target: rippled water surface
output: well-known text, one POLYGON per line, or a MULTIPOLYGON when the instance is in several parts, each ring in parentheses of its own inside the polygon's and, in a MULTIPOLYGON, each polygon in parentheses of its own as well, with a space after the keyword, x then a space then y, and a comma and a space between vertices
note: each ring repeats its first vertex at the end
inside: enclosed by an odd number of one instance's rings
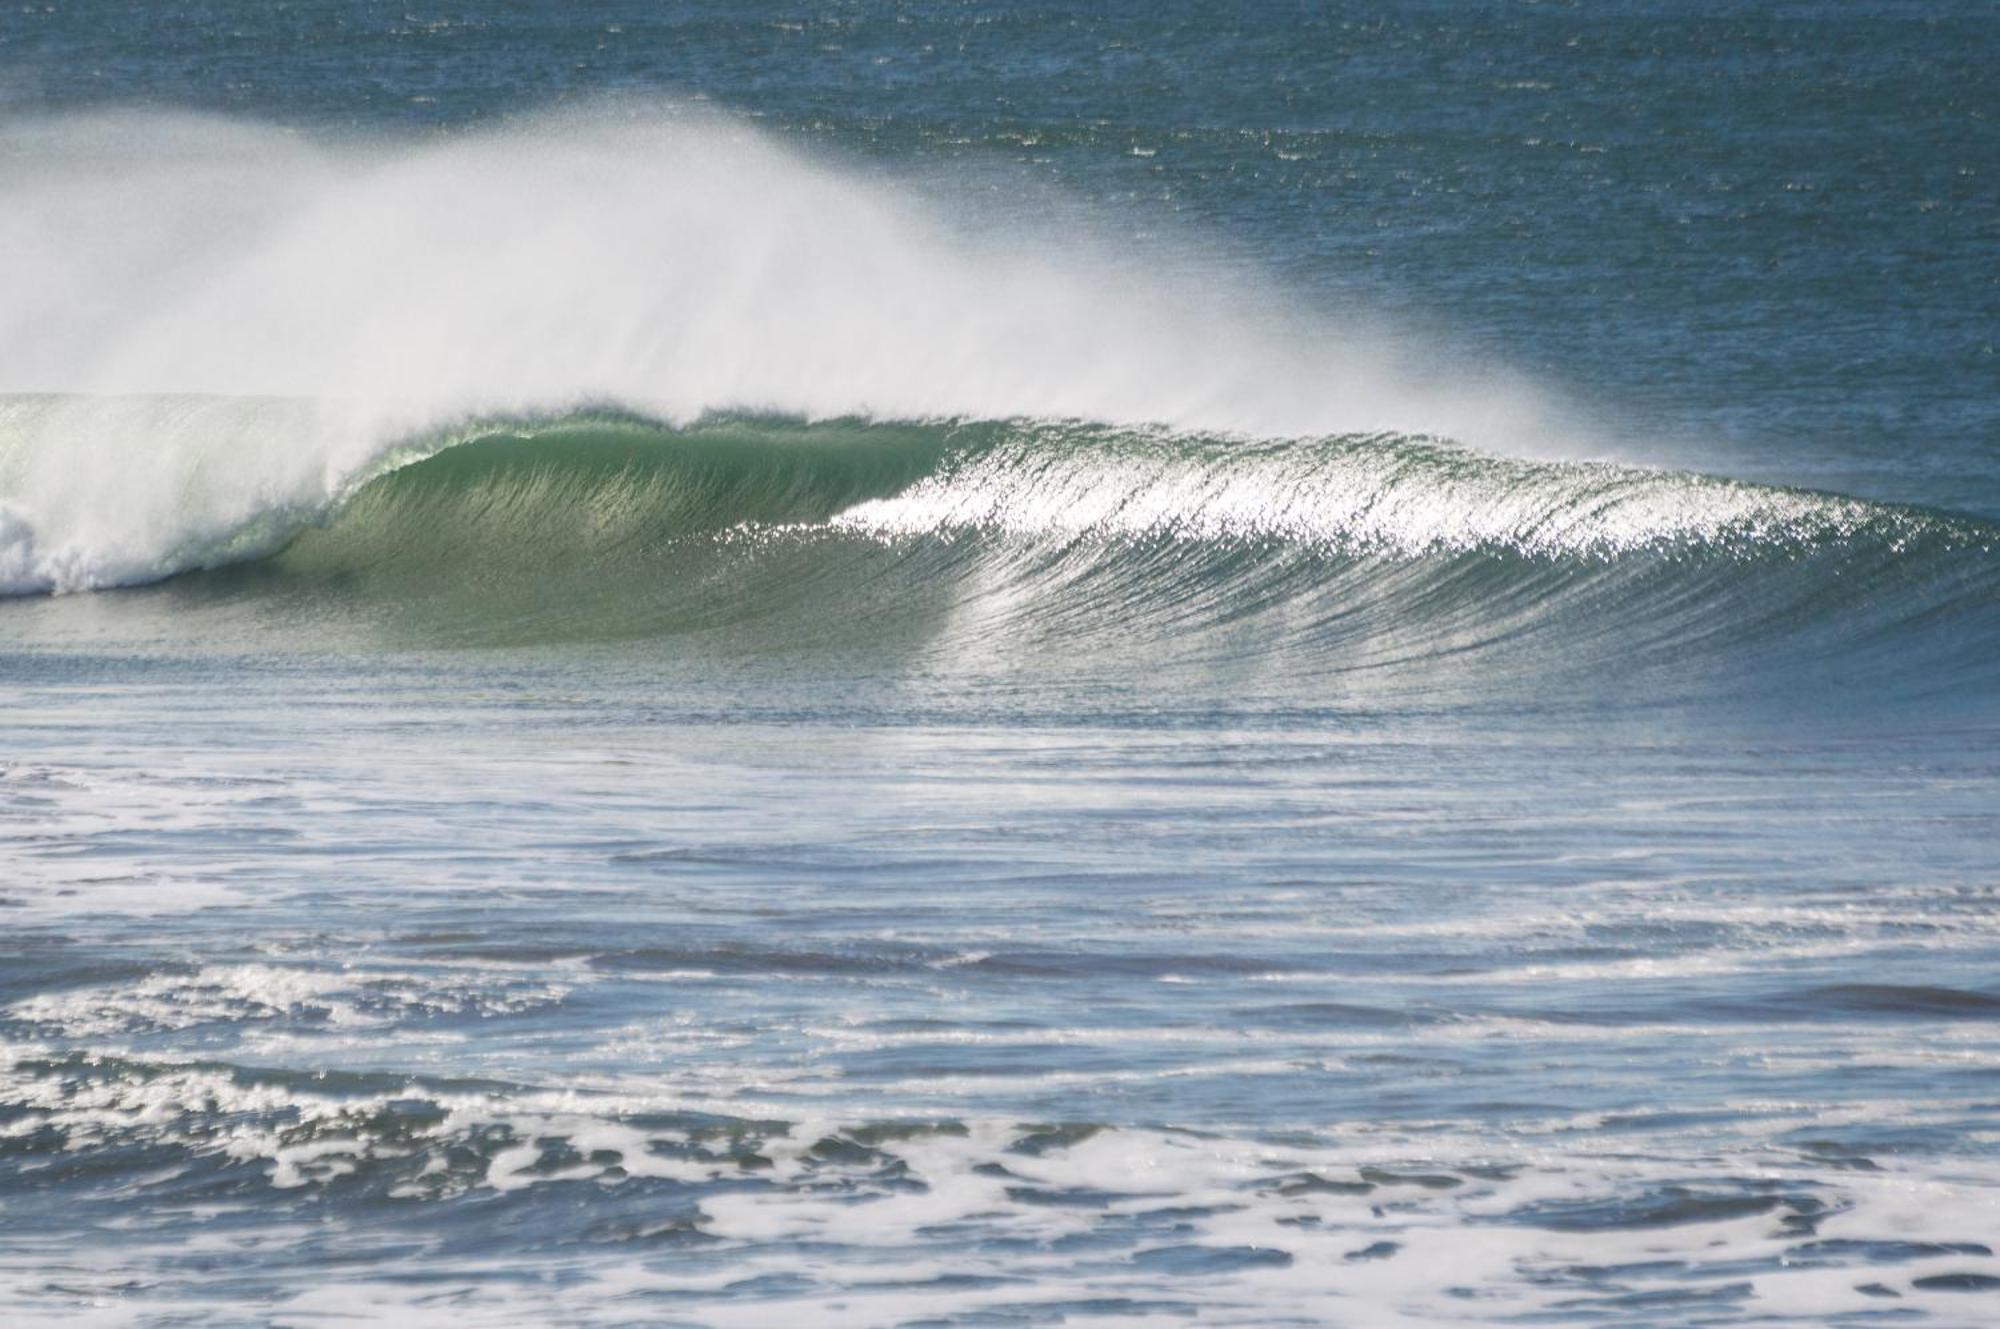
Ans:
POLYGON ((0 1043, 0 1318, 10 1324, 899 1325, 1990 1324, 2000 1317, 2000 447, 1991 17, 1976 5, 1199 7, 511 6, 466 16, 327 2, 276 7, 41 5, 0 16, 0 1043))

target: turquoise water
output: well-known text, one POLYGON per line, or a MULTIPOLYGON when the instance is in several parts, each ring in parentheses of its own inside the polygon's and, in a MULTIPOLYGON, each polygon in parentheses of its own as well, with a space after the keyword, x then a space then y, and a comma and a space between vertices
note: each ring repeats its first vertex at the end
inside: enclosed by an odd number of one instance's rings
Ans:
POLYGON ((1229 7, 498 7, 480 15, 298 5, 16 10, 0 20, 0 1300, 8 1323, 197 1324, 1985 1324, 2000 1314, 2000 426, 1992 18, 1975 5, 1229 7))

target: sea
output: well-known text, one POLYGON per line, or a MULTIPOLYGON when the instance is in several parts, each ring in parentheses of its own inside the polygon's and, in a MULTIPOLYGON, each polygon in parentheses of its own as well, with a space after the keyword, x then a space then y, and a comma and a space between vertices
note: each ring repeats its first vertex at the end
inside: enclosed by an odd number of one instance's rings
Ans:
POLYGON ((1733 1326, 1992 1325, 2000 1320, 2000 21, 1990 0, 1529 0, 659 3, 25 0, 0 12, 0 1320, 11 1326, 1733 1326))

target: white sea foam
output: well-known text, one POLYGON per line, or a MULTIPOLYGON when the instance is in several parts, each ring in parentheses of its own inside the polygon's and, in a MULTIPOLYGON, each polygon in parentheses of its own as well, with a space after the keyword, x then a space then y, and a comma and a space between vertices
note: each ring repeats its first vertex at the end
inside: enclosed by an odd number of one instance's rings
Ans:
MULTIPOLYGON (((630 1119, 677 1106, 662 1096, 432 1092, 438 1114, 414 1133, 371 1136, 364 1122, 417 1090, 350 1095, 245 1080, 209 1066, 153 1064, 141 1073, 69 1079, 34 1070, 10 1075, 9 1096, 29 1111, 7 1134, 60 1126, 78 1149, 143 1139, 261 1166, 272 1189, 289 1193, 347 1184, 367 1168, 407 1163, 390 1202, 411 1208, 540 1186, 673 1184, 696 1206, 679 1220, 707 1238, 696 1255, 580 1250, 564 1259, 562 1318, 579 1323, 624 1322, 661 1294, 702 1324, 770 1324, 810 1304, 814 1323, 868 1325, 1018 1306, 1031 1276, 1035 1301, 1131 1302, 1111 1323, 1145 1323, 1157 1313, 1229 1325, 1336 1319, 1383 1325, 1500 1322, 1582 1309, 1615 1312, 1621 1297, 1725 1292, 1767 1321, 1811 1323, 1872 1308, 1864 1284, 1888 1284, 1933 1324, 1971 1324, 1977 1308, 1916 1286, 1928 1274, 1990 1271, 1993 1256, 1922 1246, 1874 1260, 1849 1243, 1979 1242, 1998 1178, 1977 1160, 1888 1159, 1880 1172, 1802 1172, 1797 1155, 1715 1139, 1698 1165, 1649 1137, 1624 1135, 1617 1150, 1592 1153, 1523 1133, 1503 1142, 1464 1123, 1391 1128, 1360 1122, 1315 1143, 1124 1127, 1023 1146, 1023 1126, 985 1117, 880 1142, 854 1163, 816 1153, 816 1143, 847 1130, 833 1118, 756 1132, 760 1170, 747 1176, 731 1156, 671 1126, 630 1119), (1815 1216, 1816 1231, 1788 1229, 1782 1207, 1721 1205, 1663 1223, 1548 1223, 1536 1215, 1645 1205, 1666 1196, 1780 1198, 1815 1216), (443 1160, 496 1128, 505 1138, 473 1170, 443 1160), (1080 1191, 1094 1194, 1085 1205, 1034 1201, 1080 1191), (1208 1257, 1216 1267, 1175 1268, 1175 1259, 1208 1257), (777 1276, 776 1291, 749 1292, 763 1276, 777 1276)), ((356 1312, 415 1323, 462 1279, 469 1294, 447 1298, 463 1322, 518 1322, 539 1307, 532 1285, 490 1301, 470 1290, 479 1269, 422 1245, 349 1281, 333 1275, 284 1306, 287 1317, 356 1312)), ((16 1323, 62 1308, 86 1324, 158 1316, 172 1285, 129 1283, 143 1244, 124 1242, 113 1265, 84 1250, 21 1250, 0 1267, 0 1303, 16 1323)), ((1952 1121, 1955 1105, 1877 1103, 1842 1110, 1800 1109, 1799 1125, 1904 1113, 1911 1124, 1952 1121)), ((35 1051, 15 1045, 0 1066, 35 1051)))
POLYGON ((337 970, 254 963, 204 966, 195 971, 155 973, 133 983, 39 994, 14 1003, 5 1010, 12 1018, 75 1039, 167 1032, 199 1027, 298 1019, 344 1031, 383 1028, 431 1015, 510 1013, 561 1000, 567 990, 560 985, 502 978, 470 983, 384 970, 337 970))

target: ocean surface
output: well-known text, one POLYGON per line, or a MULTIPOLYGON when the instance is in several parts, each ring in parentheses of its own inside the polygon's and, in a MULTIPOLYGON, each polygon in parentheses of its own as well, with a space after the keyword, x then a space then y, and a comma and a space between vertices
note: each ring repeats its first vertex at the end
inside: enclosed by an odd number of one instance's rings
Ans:
POLYGON ((117 4, 59 0, 0 12, 0 1320, 9 1325, 886 1326, 1992 1325, 2000 1311, 2000 21, 1990 3, 886 4, 117 4))

